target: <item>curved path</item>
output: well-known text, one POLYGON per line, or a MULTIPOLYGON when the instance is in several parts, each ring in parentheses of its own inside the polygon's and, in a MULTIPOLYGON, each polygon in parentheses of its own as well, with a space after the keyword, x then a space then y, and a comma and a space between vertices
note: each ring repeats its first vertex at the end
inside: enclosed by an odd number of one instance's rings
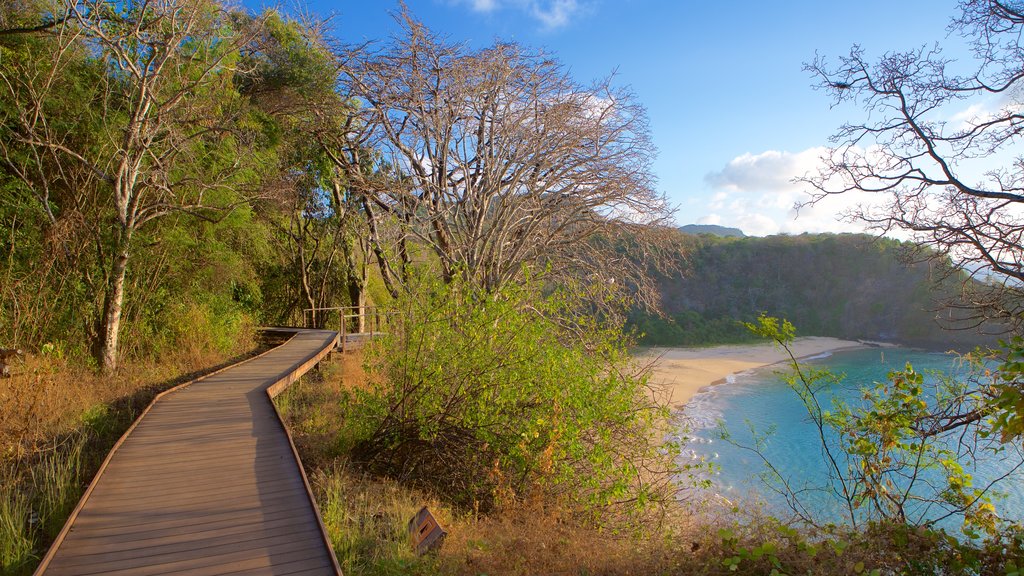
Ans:
POLYGON ((269 399, 316 364, 337 344, 336 332, 297 329, 290 341, 261 355, 160 395, 113 449, 37 571, 37 575, 273 574, 282 575, 340 574, 293 445, 269 399))

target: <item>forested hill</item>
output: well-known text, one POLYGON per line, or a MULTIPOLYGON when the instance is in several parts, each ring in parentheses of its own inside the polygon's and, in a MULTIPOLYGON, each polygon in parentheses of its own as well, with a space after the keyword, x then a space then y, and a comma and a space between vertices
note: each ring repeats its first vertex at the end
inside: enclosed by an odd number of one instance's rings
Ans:
POLYGON ((658 278, 665 319, 639 314, 632 321, 643 334, 642 343, 664 345, 688 345, 743 341, 751 337, 738 321, 750 321, 763 312, 790 320, 796 326, 798 334, 896 342, 932 348, 968 347, 995 341, 970 331, 945 331, 936 319, 939 315, 949 316, 949 310, 939 312, 939 301, 957 292, 958 280, 940 282, 927 263, 905 264, 901 258, 908 246, 899 242, 862 235, 842 234, 729 238, 680 234, 673 255, 681 264, 679 272, 658 278))

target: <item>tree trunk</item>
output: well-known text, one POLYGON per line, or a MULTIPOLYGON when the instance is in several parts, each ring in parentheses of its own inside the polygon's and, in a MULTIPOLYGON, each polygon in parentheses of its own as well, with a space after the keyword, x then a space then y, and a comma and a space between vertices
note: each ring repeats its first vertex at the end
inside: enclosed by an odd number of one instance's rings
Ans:
POLYGON ((395 273, 381 245, 377 225, 376 218, 370 202, 364 195, 361 201, 366 215, 369 232, 370 243, 381 273, 381 277, 386 289, 393 298, 399 298, 399 293, 396 284, 395 273))
POLYGON ((361 333, 365 332, 365 328, 364 291, 362 283, 358 277, 351 270, 348 275, 348 292, 350 305, 355 308, 356 332, 361 333))
POLYGON ((103 331, 98 360, 104 373, 110 374, 117 370, 119 355, 119 340, 120 324, 123 310, 124 288, 129 255, 126 247, 121 247, 115 257, 104 303, 103 331))

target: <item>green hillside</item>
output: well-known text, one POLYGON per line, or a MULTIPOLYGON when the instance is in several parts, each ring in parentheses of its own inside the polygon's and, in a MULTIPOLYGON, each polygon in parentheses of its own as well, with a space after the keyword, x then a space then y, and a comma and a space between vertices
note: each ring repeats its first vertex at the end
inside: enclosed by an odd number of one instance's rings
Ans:
POLYGON ((665 318, 637 313, 632 322, 644 335, 642 343, 662 345, 686 345, 744 341, 750 337, 738 321, 751 321, 762 312, 791 320, 801 334, 897 342, 932 348, 967 347, 994 341, 973 331, 950 332, 942 328, 954 314, 942 304, 954 295, 960 281, 942 278, 925 263, 906 263, 909 244, 862 235, 806 234, 798 236, 780 236, 733 238, 679 235, 675 256, 681 264, 678 272, 658 277, 665 318))

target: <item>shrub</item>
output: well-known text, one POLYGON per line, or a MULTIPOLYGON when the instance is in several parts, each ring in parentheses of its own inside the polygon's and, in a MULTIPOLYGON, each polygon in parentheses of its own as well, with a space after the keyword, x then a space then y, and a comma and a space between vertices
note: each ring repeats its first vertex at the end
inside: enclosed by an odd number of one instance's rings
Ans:
POLYGON ((367 368, 377 385, 355 393, 355 408, 349 420, 355 460, 381 473, 434 488, 455 503, 484 508, 538 495, 576 511, 635 511, 666 498, 672 485, 674 451, 656 438, 669 412, 654 399, 645 375, 628 361, 620 323, 579 314, 584 300, 568 289, 544 296, 536 284, 484 293, 457 281, 448 285, 427 283, 395 304, 393 330, 369 352, 367 368))

